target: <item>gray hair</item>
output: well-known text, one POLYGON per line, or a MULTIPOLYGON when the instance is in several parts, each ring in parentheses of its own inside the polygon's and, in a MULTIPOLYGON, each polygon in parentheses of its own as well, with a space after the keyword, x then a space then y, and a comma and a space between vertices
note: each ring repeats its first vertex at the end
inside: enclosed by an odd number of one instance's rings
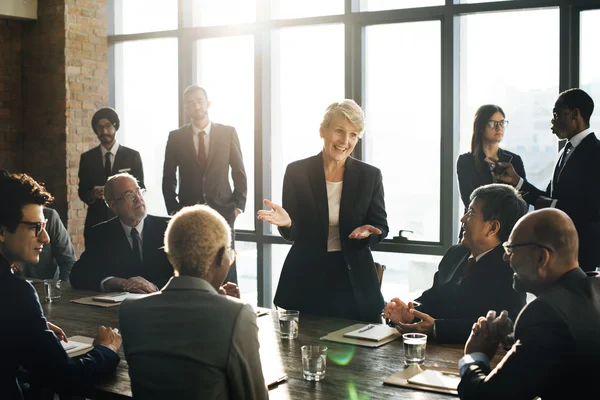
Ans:
POLYGON ((327 108, 321 124, 320 129, 329 128, 332 121, 335 117, 344 116, 349 121, 357 127, 359 138, 362 138, 365 124, 365 117, 362 109, 353 99, 345 99, 340 102, 335 102, 329 105, 327 108))
POLYGON ((128 178, 134 181, 139 186, 139 181, 132 175, 126 172, 111 175, 106 182, 104 188, 104 198, 106 203, 110 202, 115 200, 116 196, 115 194, 114 183, 117 179, 122 178, 128 178))

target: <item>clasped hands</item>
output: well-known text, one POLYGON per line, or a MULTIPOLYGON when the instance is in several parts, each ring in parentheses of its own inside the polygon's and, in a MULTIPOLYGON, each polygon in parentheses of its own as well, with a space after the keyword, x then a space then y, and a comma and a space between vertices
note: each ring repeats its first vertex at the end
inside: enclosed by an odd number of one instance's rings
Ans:
MULTIPOLYGON (((271 208, 271 210, 259 210, 257 213, 257 218, 270 223, 279 227, 288 228, 292 227, 292 221, 289 215, 285 209, 279 205, 273 203, 266 198, 263 202, 266 206, 271 208)), ((371 225, 366 224, 356 228, 352 231, 348 237, 351 239, 363 239, 367 238, 372 234, 382 234, 381 230, 371 225)))
POLYGON ((431 316, 415 309, 415 304, 412 302, 405 303, 398 298, 394 298, 386 305, 382 311, 382 317, 392 320, 397 330, 402 333, 424 333, 430 335, 433 333, 433 328, 435 321, 431 316), (413 322, 415 318, 419 319, 421 321, 413 322))
POLYGON ((479 317, 478 321, 473 324, 471 333, 465 345, 464 353, 468 354, 476 352, 482 352, 487 355, 490 360, 493 358, 500 343, 509 344, 508 337, 513 332, 513 323, 508 316, 508 312, 504 309, 501 313, 500 316, 496 317, 496 311, 490 310, 485 317, 479 317))
POLYGON ((218 293, 222 295, 226 295, 240 299, 241 298, 240 293, 239 287, 234 283, 232 282, 228 282, 218 288, 218 293))
MULTIPOLYGON (((122 342, 122 338, 120 333, 118 329, 102 326, 98 328, 97 334, 93 342, 93 346, 102 345, 108 347, 114 351, 118 352, 121 346, 122 342)), ((68 338, 64 332, 61 328, 48 321, 47 323, 48 329, 54 332, 60 341, 68 342, 68 338)))

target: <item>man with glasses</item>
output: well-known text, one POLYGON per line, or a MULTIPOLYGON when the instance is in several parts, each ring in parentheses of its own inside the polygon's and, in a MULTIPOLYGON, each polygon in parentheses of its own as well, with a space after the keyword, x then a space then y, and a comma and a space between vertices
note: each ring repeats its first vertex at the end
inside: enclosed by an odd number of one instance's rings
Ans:
POLYGON ((451 247, 444 256, 434 277, 433 286, 414 301, 404 302, 398 298, 393 299, 383 310, 383 316, 389 319, 388 323, 404 333, 411 332, 425 333, 441 343, 464 343, 468 336, 472 325, 479 316, 491 309, 505 309, 516 315, 525 304, 526 296, 513 290, 512 283, 513 272, 508 263, 503 260, 504 251, 501 244, 507 239, 516 221, 527 212, 527 205, 515 189, 505 184, 488 184, 475 189, 472 194, 468 210, 461 220, 464 233, 462 243, 451 247))
MULTIPOLYGON (((0 397, 10 399, 23 399, 23 392, 17 381, 17 369, 21 367, 32 373, 35 381, 39 381, 59 392, 89 393, 93 384, 113 374, 119 362, 118 350, 121 344, 121 336, 116 329, 100 327, 92 350, 85 355, 74 359, 68 356, 58 340, 66 340, 64 332, 58 327, 46 321, 36 292, 32 285, 14 273, 21 263, 37 263, 43 248, 49 241, 43 207, 54 199, 47 190, 25 174, 0 174, 0 260, 0 320, 2 324, 0 331, 0 397)), ((25 392, 28 398, 38 398, 39 394, 32 387, 25 392)))
POLYGON ((94 132, 100 141, 100 145, 82 154, 80 158, 78 195, 81 200, 88 205, 84 230, 85 243, 87 248, 90 230, 95 225, 115 216, 104 201, 104 186, 109 176, 121 172, 128 172, 140 181, 140 186, 144 188, 144 177, 141 156, 136 150, 120 145, 116 139, 116 133, 119 129, 120 123, 118 115, 114 109, 107 107, 99 109, 94 115, 91 124, 94 132))
POLYGON ((235 252, 231 247, 231 230, 224 218, 205 204, 183 208, 170 220, 164 239, 165 249, 176 273, 159 295, 124 301, 119 310, 119 323, 123 333, 125 354, 128 364, 134 398, 179 399, 268 399, 268 393, 263 374, 259 353, 258 330, 255 311, 252 306, 232 297, 218 294, 235 257, 235 252))
POLYGON ((104 188, 104 195, 106 203, 115 214, 115 218, 94 226, 90 232, 86 249, 71 271, 71 285, 76 288, 107 291, 124 291, 138 293, 150 293, 159 290, 173 274, 173 270, 162 247, 163 238, 169 218, 147 215, 143 192, 135 178, 126 172, 110 176, 104 188))
POLYGON ((597 393, 597 380, 600 375, 600 340, 600 276, 595 272, 585 273, 578 265, 578 236, 575 226, 567 214, 561 210, 548 208, 530 213, 518 221, 504 246, 506 259, 514 271, 514 289, 532 293, 537 297, 524 307, 516 319, 513 333, 511 318, 517 316, 504 311, 497 317, 498 308, 492 309, 473 326, 471 335, 465 346, 465 356, 458 362, 462 379, 458 389, 461 399, 531 399, 540 397, 545 400, 575 398, 574 393, 597 393), (495 369, 491 371, 489 363, 501 343, 513 342, 512 347, 495 369))
MULTIPOLYGON (((245 208, 247 193, 247 179, 238 135, 234 127, 212 122, 209 117, 208 111, 211 104, 204 89, 197 85, 190 85, 185 89, 183 97, 186 114, 192 120, 189 124, 170 132, 165 152, 162 186, 163 195, 168 213, 172 215, 183 207, 196 204, 206 204, 221 214, 233 230, 236 218, 245 208), (230 173, 233 184, 233 189, 230 183, 230 173)), ((229 271, 228 281, 238 283, 235 263, 229 271)), ((233 236, 235 242, 235 230, 233 236)))
POLYGON ((510 164, 499 163, 507 168, 505 173, 500 179, 514 186, 523 193, 524 199, 536 208, 555 207, 567 213, 575 225, 579 238, 579 264, 584 271, 594 271, 600 264, 600 142, 590 127, 590 118, 594 109, 594 101, 585 91, 576 88, 567 90, 560 94, 553 109, 552 132, 561 140, 566 140, 566 144, 560 153, 553 177, 545 191, 540 190, 519 176, 510 164))

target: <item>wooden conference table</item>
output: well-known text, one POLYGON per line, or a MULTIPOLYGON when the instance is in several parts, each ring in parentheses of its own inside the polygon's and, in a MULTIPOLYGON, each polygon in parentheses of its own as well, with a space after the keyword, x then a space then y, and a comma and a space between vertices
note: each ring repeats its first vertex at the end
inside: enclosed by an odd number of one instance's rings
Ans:
MULTIPOLYGON (((377 348, 369 348, 318 340, 330 332, 352 325, 356 321, 300 315, 298 340, 280 340, 277 313, 273 311, 268 315, 258 317, 260 349, 263 368, 266 376, 270 371, 284 371, 288 376, 288 380, 272 388, 269 393, 271 399, 449 399, 455 396, 386 385, 382 384, 385 378, 403 368, 403 347, 401 338, 377 348), (322 382, 308 382, 302 378, 301 345, 321 343, 329 348, 326 377, 322 382)), ((48 320, 61 327, 68 336, 80 335, 94 337, 99 325, 118 327, 118 307, 104 308, 71 303, 70 300, 90 296, 97 293, 72 289, 64 283, 61 300, 56 303, 42 303, 44 312, 48 320)), ((131 397, 130 379, 128 373, 128 367, 122 348, 119 352, 121 359, 115 377, 95 387, 93 399, 122 399, 131 397)), ((425 365, 453 369, 457 369, 457 362, 463 354, 463 347, 428 343, 425 365)), ((43 284, 34 284, 42 300, 43 284)))

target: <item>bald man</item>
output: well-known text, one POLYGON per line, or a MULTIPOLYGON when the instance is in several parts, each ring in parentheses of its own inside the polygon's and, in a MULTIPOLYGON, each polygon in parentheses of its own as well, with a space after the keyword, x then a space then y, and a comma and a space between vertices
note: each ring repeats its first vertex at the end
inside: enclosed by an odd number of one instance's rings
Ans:
POLYGON ((600 373, 600 340, 600 277, 596 272, 585 273, 578 265, 578 238, 576 229, 570 217, 561 210, 548 208, 533 212, 521 218, 514 227, 508 242, 504 243, 505 259, 509 261, 514 271, 514 289, 530 292, 538 296, 522 310, 517 318, 514 329, 515 342, 502 361, 494 370, 490 372, 489 360, 493 357, 501 340, 506 341, 506 334, 511 331, 512 323, 504 310, 497 319, 495 311, 489 311, 487 317, 479 317, 465 346, 465 356, 458 362, 462 379, 458 388, 461 399, 532 399, 538 396, 545 400, 573 398, 573 391, 591 393, 596 392, 596 380, 600 373))

